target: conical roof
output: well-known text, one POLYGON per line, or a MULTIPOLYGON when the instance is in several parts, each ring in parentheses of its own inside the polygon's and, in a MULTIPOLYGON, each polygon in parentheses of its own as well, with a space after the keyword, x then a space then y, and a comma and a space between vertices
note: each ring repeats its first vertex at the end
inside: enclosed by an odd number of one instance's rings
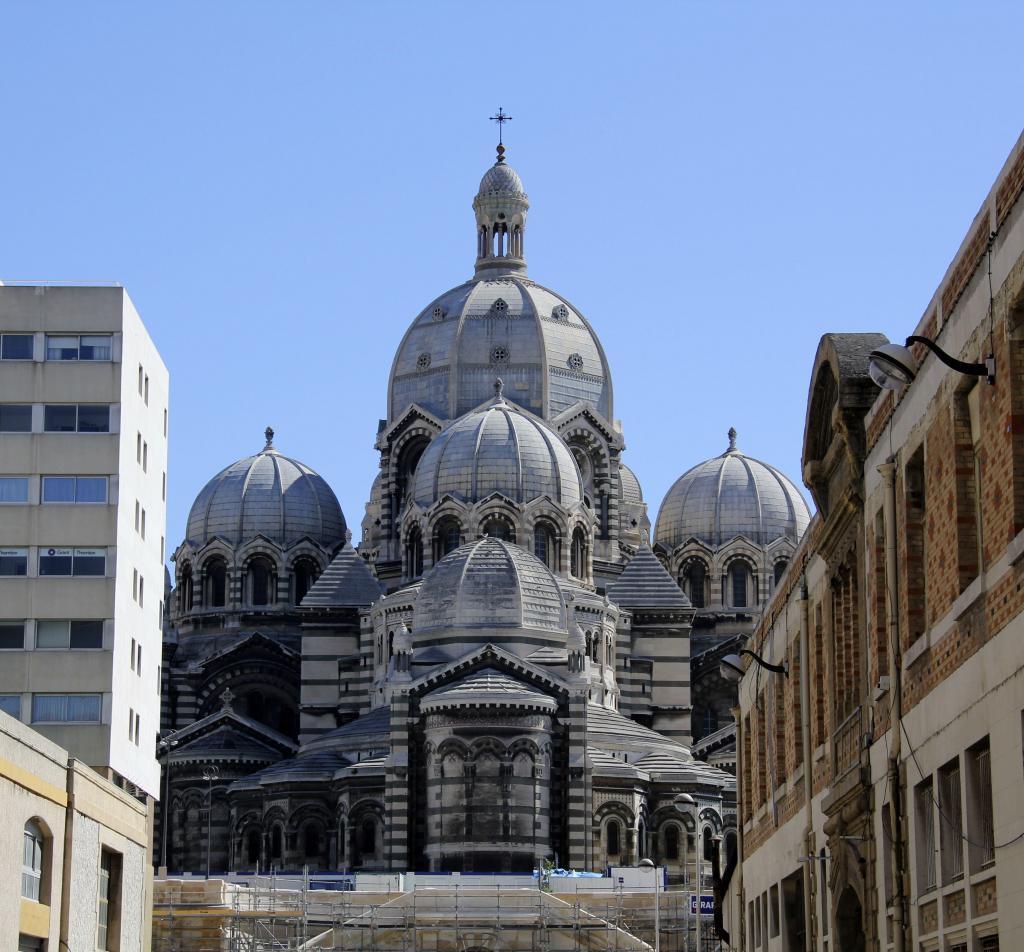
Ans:
POLYGON ((383 593, 367 562, 347 543, 337 554, 327 568, 310 589, 301 602, 302 608, 337 607, 364 607, 372 605, 383 593))
POLYGON ((678 586, 655 555, 649 545, 645 543, 638 550, 619 577, 607 587, 608 598, 623 608, 655 608, 682 609, 692 607, 690 600, 678 586))

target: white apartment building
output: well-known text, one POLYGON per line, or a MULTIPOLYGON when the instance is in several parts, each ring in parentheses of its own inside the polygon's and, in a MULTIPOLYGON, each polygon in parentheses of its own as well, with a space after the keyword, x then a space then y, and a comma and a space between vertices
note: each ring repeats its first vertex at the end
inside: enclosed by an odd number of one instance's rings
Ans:
POLYGON ((153 797, 160 793, 154 741, 159 728, 160 676, 164 574, 169 373, 125 290, 120 287, 0 286, 0 707, 113 779, 122 778, 153 797))

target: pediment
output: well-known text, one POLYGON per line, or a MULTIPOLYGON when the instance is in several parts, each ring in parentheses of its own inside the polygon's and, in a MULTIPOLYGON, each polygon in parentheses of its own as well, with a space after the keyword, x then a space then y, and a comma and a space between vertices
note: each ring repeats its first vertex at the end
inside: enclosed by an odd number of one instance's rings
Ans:
POLYGON ((395 418, 393 422, 378 434, 377 441, 377 448, 380 449, 392 442, 406 430, 417 424, 425 424, 436 432, 443 430, 444 422, 438 417, 418 404, 413 403, 407 406, 403 412, 395 418))
POLYGON ((473 649, 461 657, 444 665, 417 679, 410 687, 410 694, 422 697, 447 685, 453 684, 481 671, 489 668, 551 696, 565 697, 569 687, 559 678, 546 669, 526 661, 498 646, 489 643, 473 649))
POLYGON ((552 427, 561 435, 579 421, 585 421, 604 438, 607 443, 613 447, 620 450, 624 448, 624 443, 621 435, 607 419, 590 405, 580 401, 560 413, 551 420, 552 427))
POLYGON ((190 667, 190 672, 206 672, 215 667, 219 667, 233 659, 250 662, 256 658, 264 659, 271 657, 290 663, 298 664, 300 657, 299 652, 282 644, 260 632, 254 632, 245 636, 227 648, 204 658, 196 660, 190 667))

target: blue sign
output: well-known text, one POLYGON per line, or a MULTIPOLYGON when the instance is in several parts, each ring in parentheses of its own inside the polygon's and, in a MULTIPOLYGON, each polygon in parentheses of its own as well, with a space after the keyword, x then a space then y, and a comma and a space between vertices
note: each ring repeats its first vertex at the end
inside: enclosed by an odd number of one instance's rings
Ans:
MULTIPOLYGON (((701 916, 713 916, 714 912, 714 899, 713 895, 706 895, 702 894, 700 897, 701 905, 701 916)), ((695 915, 696 907, 696 895, 690 894, 690 915, 695 915)))

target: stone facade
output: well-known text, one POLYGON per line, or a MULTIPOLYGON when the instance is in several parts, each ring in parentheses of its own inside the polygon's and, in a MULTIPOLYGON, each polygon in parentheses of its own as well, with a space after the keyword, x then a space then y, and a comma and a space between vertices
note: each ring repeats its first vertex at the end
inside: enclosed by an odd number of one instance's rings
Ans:
POLYGON ((358 552, 350 546, 334 495, 313 471, 268 446, 224 470, 199 494, 178 550, 167 638, 164 760, 169 764, 168 867, 194 869, 284 868, 514 872, 534 869, 546 859, 585 870, 652 857, 680 880, 695 846, 725 869, 736 856, 734 778, 690 754, 689 642, 694 608, 647 543, 649 523, 638 481, 621 460, 625 440, 613 414, 611 372, 597 336, 578 309, 526 276, 524 246, 527 201, 520 178, 499 158, 477 195, 477 276, 424 308, 401 343, 390 375, 388 416, 377 428, 380 468, 371 490, 358 552), (697 800, 697 814, 676 810, 675 798, 687 791, 697 800))
POLYGON ((1024 856, 1020 762, 1024 684, 1021 555, 1024 550, 1024 457, 1019 420, 1024 403, 1021 331, 1024 309, 1024 206, 1021 202, 1024 137, 1015 148, 914 332, 936 341, 954 357, 974 364, 995 353, 995 384, 950 369, 921 345, 914 345, 917 376, 901 393, 876 390, 868 376, 868 356, 885 338, 872 334, 825 335, 812 370, 804 444, 804 476, 819 510, 754 635, 754 647, 769 660, 790 662, 788 680, 749 667, 740 689, 740 805, 743 859, 729 926, 743 949, 880 949, 1015 949, 1024 933, 1024 918, 1011 898, 1020 891, 1024 856))

